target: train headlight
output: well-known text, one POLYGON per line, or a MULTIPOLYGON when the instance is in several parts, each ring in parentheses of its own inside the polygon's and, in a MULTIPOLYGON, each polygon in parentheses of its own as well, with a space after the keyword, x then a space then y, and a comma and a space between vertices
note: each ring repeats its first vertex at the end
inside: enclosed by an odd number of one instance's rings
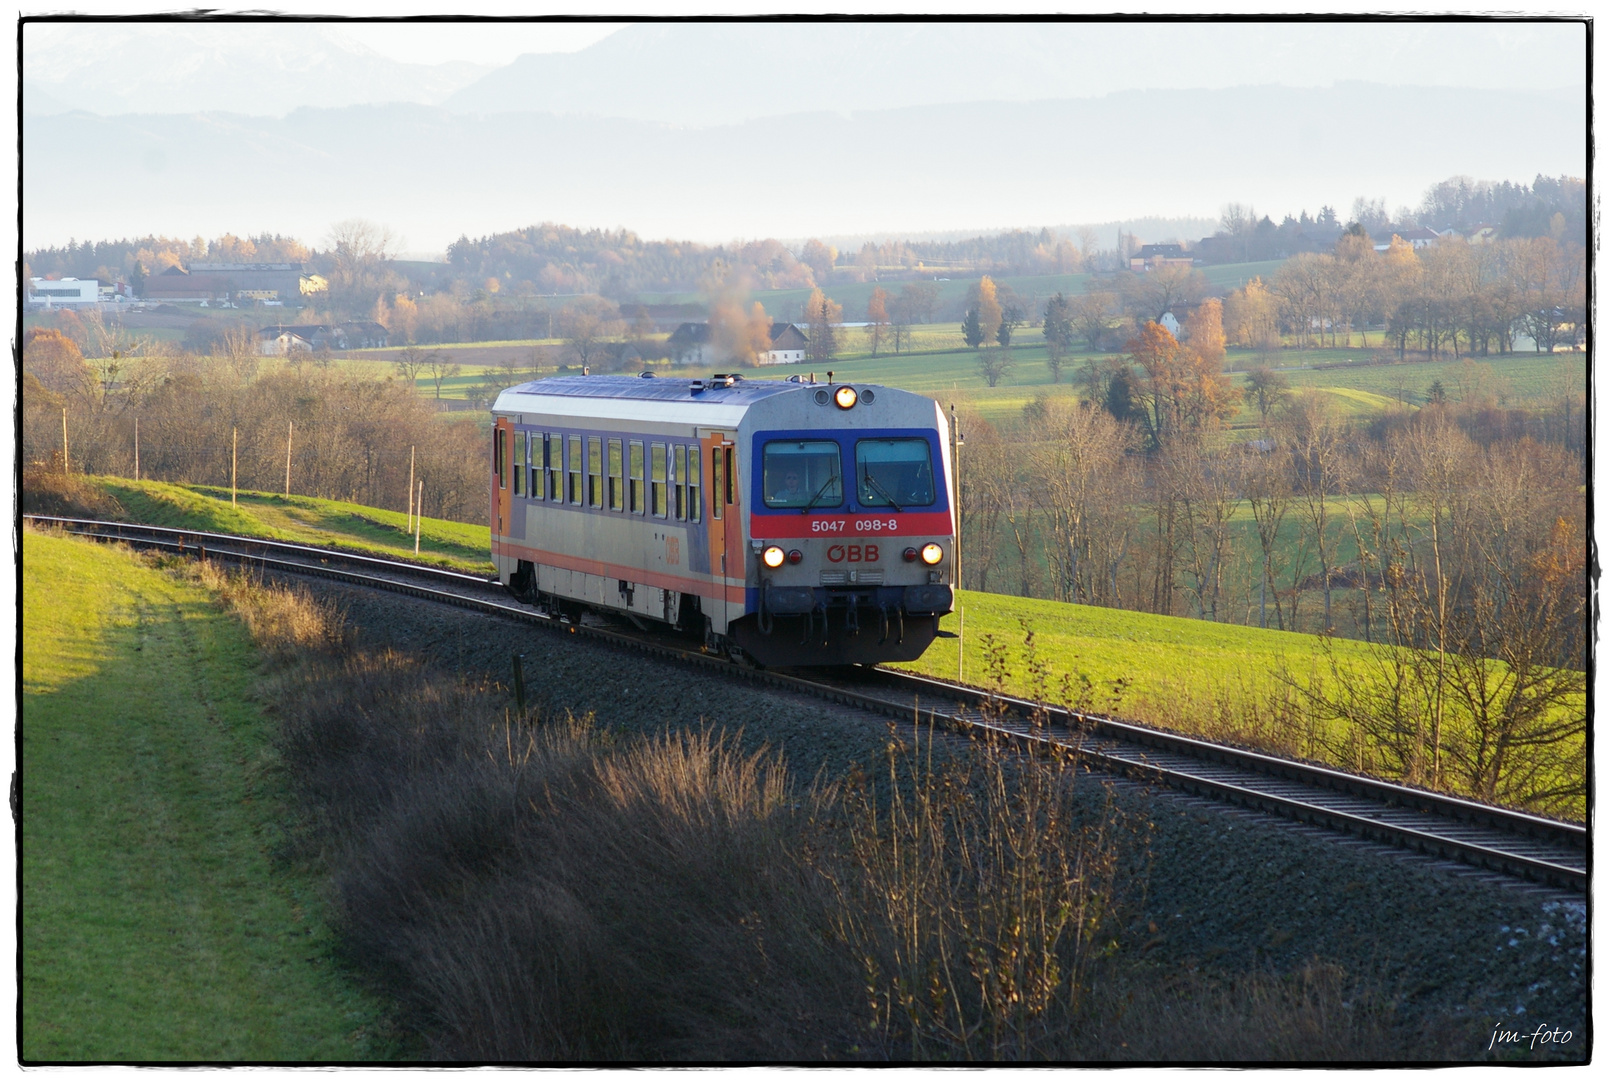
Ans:
POLYGON ((797 564, 801 562, 803 558, 803 552, 797 549, 793 549, 788 552, 787 559, 790 564, 797 564))
POLYGON ((927 543, 921 550, 921 558, 924 563, 930 566, 936 565, 943 559, 944 553, 943 549, 938 543, 927 543))
POLYGON ((858 399, 858 394, 854 387, 847 385, 842 385, 835 391, 834 398, 835 404, 842 409, 848 409, 854 406, 858 399))
POLYGON ((774 545, 765 548, 762 554, 762 560, 766 566, 775 569, 782 565, 786 557, 782 548, 774 545))

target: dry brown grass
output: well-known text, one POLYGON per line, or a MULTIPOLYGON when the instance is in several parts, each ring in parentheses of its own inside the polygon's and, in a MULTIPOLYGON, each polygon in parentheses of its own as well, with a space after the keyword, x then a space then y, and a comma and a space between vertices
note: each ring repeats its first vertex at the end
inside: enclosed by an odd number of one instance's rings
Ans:
POLYGON ((114 498, 95 485, 76 475, 63 475, 61 471, 35 467, 24 469, 21 492, 23 513, 105 520, 124 520, 127 516, 124 507, 114 498))

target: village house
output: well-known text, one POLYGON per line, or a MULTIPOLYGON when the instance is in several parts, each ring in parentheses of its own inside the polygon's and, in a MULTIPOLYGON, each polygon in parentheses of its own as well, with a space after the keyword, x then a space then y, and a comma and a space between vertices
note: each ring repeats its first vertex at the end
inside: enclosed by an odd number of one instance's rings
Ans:
MULTIPOLYGON (((733 358, 720 352, 711 342, 708 323, 684 322, 675 329, 666 345, 673 363, 686 365, 723 363, 733 358)), ((804 362, 809 337, 795 324, 773 322, 770 327, 770 348, 755 359, 760 366, 804 362)))

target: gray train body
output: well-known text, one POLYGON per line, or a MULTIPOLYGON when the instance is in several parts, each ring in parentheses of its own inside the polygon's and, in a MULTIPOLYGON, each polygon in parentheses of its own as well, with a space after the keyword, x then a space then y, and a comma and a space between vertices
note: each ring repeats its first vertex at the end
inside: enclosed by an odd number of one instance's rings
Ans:
POLYGON ((490 499, 491 551, 500 579, 523 601, 560 614, 584 605, 701 634, 707 645, 770 667, 914 660, 927 647, 952 604, 954 522, 947 424, 937 404, 926 397, 879 386, 715 377, 705 380, 593 376, 540 380, 504 390, 495 402, 490 499))

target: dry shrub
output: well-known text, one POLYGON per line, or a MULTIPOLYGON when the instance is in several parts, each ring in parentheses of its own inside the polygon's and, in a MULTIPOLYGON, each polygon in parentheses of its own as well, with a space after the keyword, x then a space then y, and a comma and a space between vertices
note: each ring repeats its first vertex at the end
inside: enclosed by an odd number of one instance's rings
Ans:
POLYGON ((1075 767, 1062 757, 1036 761, 1017 750, 991 744, 935 762, 931 731, 925 748, 892 738, 882 785, 852 777, 841 796, 845 849, 823 851, 822 868, 837 890, 836 930, 861 968, 864 999, 863 1038, 872 1056, 933 1060, 1029 1060, 1053 1057, 1091 990, 1089 975, 1094 958, 1114 947, 1124 889, 1138 877, 1125 861, 1124 824, 1108 799, 1093 815, 1079 804, 1075 767))
POLYGON ((397 997, 437 1059, 543 1060, 821 1057, 843 1043, 830 1035, 854 985, 852 968, 826 945, 828 896, 788 846, 801 827, 781 762, 705 731, 618 744, 585 720, 516 723, 484 689, 440 682, 416 664, 384 654, 353 656, 286 693, 281 751, 316 821, 306 838, 329 861, 336 918, 347 958, 397 997))
POLYGON ((24 469, 22 487, 22 513, 103 520, 127 520, 127 512, 118 500, 94 484, 77 475, 64 475, 60 472, 39 468, 24 469))

